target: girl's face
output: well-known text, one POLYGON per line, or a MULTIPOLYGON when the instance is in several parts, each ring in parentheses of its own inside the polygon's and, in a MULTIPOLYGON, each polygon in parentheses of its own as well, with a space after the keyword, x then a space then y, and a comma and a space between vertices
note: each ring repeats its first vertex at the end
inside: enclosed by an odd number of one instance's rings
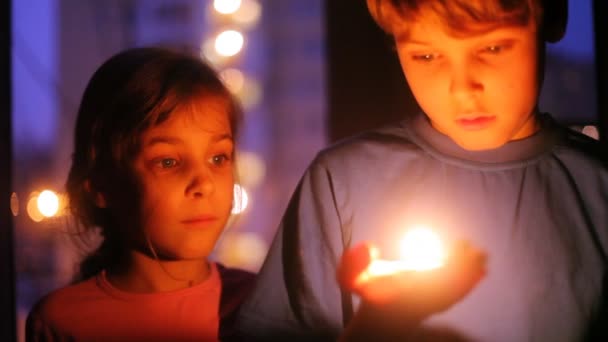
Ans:
POLYGON ((233 174, 233 160, 234 144, 225 104, 216 100, 205 100, 203 104, 174 111, 168 120, 145 131, 140 140, 141 148, 134 162, 134 173, 139 186, 140 204, 138 242, 144 248, 150 243, 161 260, 187 260, 205 258, 210 254, 229 217, 232 204, 234 179, 233 174))

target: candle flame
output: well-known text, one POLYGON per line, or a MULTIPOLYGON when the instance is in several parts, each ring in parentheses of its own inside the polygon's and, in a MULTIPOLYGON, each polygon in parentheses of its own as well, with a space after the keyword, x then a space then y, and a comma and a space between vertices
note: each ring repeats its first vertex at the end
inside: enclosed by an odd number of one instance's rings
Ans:
POLYGON ((379 254, 377 250, 372 250, 370 256, 372 260, 366 270, 357 277, 356 283, 363 283, 374 277, 385 276, 407 271, 425 271, 435 269, 444 265, 446 256, 442 241, 437 234, 428 228, 421 227, 418 227, 408 230, 401 242, 400 246, 401 258, 398 260, 383 260, 378 258, 379 254))
POLYGON ((408 231, 401 242, 400 248, 401 256, 400 260, 404 263, 404 267, 410 270, 419 271, 430 270, 441 267, 445 261, 445 252, 442 241, 436 233, 428 228, 421 227, 417 227, 408 231))

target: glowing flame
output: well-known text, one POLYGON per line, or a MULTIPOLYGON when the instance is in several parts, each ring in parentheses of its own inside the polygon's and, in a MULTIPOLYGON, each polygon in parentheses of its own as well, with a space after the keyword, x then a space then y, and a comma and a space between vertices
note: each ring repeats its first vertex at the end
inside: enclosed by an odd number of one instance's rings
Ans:
POLYGON ((445 259, 445 253, 442 241, 436 233, 429 229, 421 227, 417 227, 408 231, 401 242, 400 250, 401 254, 401 261, 406 269, 418 271, 429 270, 441 267, 444 263, 445 259))
POLYGON ((371 251, 371 257, 372 261, 366 270, 360 274, 356 281, 358 283, 367 281, 373 277, 385 276, 407 271, 425 271, 435 269, 443 266, 445 262, 446 254, 442 241, 436 233, 429 229, 421 227, 417 227, 407 231, 400 245, 401 258, 398 260, 386 260, 378 259, 379 252, 373 248, 371 251))

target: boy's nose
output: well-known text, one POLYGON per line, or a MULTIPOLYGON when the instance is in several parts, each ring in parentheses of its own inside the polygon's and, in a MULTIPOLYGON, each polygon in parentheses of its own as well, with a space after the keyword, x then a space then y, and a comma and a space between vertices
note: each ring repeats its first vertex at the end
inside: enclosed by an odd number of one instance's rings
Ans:
POLYGON ((474 70, 468 67, 464 66, 462 67, 457 67, 452 71, 449 88, 451 94, 458 96, 465 97, 465 99, 478 92, 483 90, 483 86, 474 70))

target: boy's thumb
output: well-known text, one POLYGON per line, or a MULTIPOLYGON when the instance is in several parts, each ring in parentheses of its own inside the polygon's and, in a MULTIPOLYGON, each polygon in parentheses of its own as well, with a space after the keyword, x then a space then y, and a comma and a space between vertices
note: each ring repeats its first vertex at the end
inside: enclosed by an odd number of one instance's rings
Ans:
POLYGON ((363 243, 345 251, 341 258, 340 264, 338 268, 337 276, 339 284, 344 288, 350 291, 354 290, 355 282, 359 275, 366 270, 372 260, 372 251, 375 247, 368 243, 363 243))

